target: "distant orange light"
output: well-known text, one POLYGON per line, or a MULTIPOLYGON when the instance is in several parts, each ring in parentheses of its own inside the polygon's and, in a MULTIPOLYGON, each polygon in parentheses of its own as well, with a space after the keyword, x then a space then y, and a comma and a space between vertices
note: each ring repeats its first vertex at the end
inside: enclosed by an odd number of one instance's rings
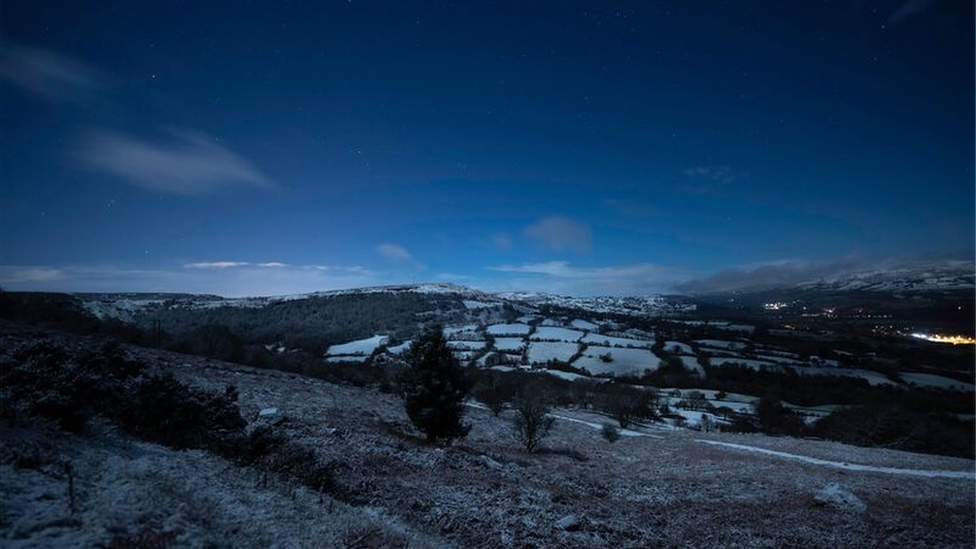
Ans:
POLYGON ((968 336, 954 335, 928 334, 920 333, 912 333, 911 336, 917 338, 933 342, 957 345, 961 344, 970 345, 976 344, 976 339, 968 336))

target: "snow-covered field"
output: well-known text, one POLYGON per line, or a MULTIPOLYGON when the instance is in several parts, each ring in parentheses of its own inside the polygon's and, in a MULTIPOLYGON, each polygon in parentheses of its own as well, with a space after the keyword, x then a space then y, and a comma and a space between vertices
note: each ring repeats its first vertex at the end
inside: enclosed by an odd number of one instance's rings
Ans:
POLYGON ((579 344, 559 341, 553 342, 544 342, 534 341, 529 344, 527 352, 527 362, 531 364, 543 364, 553 359, 565 362, 569 362, 572 357, 578 352, 579 344))
POLYGON ((706 376, 706 371, 699 363, 696 357, 692 355, 679 355, 677 357, 685 368, 696 373, 698 375, 702 377, 706 376))
POLYGON ((471 351, 482 350, 486 345, 485 341, 454 340, 453 340, 448 341, 448 345, 451 349, 465 351, 463 350, 471 351))
POLYGON ((531 328, 529 325, 521 323, 516 323, 512 324, 495 324, 487 327, 487 332, 495 336, 523 336, 528 334, 531 328))
POLYGON ((690 345, 686 343, 677 341, 666 341, 664 345, 664 350, 668 352, 681 354, 694 355, 694 351, 690 345))
POLYGON ((653 345, 653 341, 642 340, 629 338, 617 337, 594 333, 588 333, 581 341, 588 344, 595 345, 612 346, 642 348, 649 348, 653 345))
POLYGON ((579 330, 588 331, 593 331, 598 329, 600 327, 598 325, 592 322, 586 320, 580 319, 575 319, 569 324, 574 328, 579 330))
POLYGON ((535 341, 553 341, 576 342, 580 340, 584 334, 583 332, 560 327, 542 326, 537 328, 535 332, 529 338, 535 341))
POLYGON ((746 348, 749 344, 738 341, 734 341, 709 339, 694 340, 700 346, 728 350, 740 350, 746 348))
POLYGON ((401 355, 408 350, 411 344, 412 344, 412 340, 408 340, 404 342, 397 345, 391 346, 387 348, 387 352, 393 355, 401 355))
POLYGON ((496 350, 509 353, 521 352, 524 348, 526 344, 525 340, 521 338, 509 337, 499 337, 494 340, 494 346, 496 350))
POLYGON ((953 390, 972 391, 976 388, 974 384, 963 382, 949 378, 932 374, 913 372, 899 372, 899 377, 907 383, 919 386, 953 390))
POLYGON ((656 370, 659 366, 660 360, 647 349, 605 347, 589 345, 582 356, 573 362, 572 366, 584 369, 593 375, 608 374, 616 375, 633 374, 641 374, 645 369, 656 370), (610 354, 611 362, 605 362, 600 356, 610 354))
POLYGON ((379 346, 386 344, 388 336, 376 335, 372 337, 343 344, 330 346, 326 354, 330 356, 360 355, 371 356, 379 346))
POLYGON ((870 370, 827 367, 794 367, 793 369, 801 375, 817 375, 836 376, 855 377, 863 379, 867 381, 872 385, 896 385, 896 383, 880 372, 870 370))

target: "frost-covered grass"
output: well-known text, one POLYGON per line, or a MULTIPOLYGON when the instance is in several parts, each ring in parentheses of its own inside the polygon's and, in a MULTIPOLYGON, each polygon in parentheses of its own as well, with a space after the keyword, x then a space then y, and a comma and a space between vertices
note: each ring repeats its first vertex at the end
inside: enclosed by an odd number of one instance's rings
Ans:
POLYGON ((382 335, 376 335, 372 337, 343 344, 330 346, 326 354, 330 356, 361 355, 370 356, 380 346, 386 344, 389 338, 382 335))
POLYGON ((335 356, 328 356, 323 359, 327 363, 339 364, 340 363, 365 363, 370 359, 370 355, 339 355, 335 356))
POLYGON ((555 342, 542 342, 534 341, 529 344, 527 352, 527 362, 530 364, 543 364, 553 359, 561 361, 568 362, 577 352, 579 348, 579 344, 559 341, 555 342))
MULTIPOLYGON (((182 530, 180 547, 348 547, 405 547, 439 546, 511 549, 529 546, 559 549, 580 548, 703 547, 849 549, 864 547, 971 547, 975 533, 973 461, 783 437, 696 432, 662 426, 637 427, 612 445, 600 436, 600 427, 613 419, 573 408, 554 408, 555 427, 537 454, 526 454, 510 433, 511 410, 496 417, 481 408, 468 408, 465 419, 473 427, 468 437, 446 448, 427 445, 409 423, 400 398, 371 389, 342 386, 283 372, 262 370, 168 352, 130 348, 157 367, 198 388, 213 392, 232 384, 238 388, 243 417, 254 418, 263 408, 276 407, 283 420, 276 430, 340 462, 336 480, 369 506, 350 506, 198 452, 177 452, 128 441, 106 450, 98 432, 94 440, 64 439, 64 453, 75 462, 79 526, 68 510, 64 477, 1 465, 0 486, 3 502, 0 529, 4 547, 92 547, 107 541, 109 526, 135 530, 140 518, 182 530), (831 483, 839 483, 865 503, 866 509, 858 514, 815 503, 813 495, 831 483), (892 468, 952 473, 946 477, 891 474, 874 468, 892 468), (577 531, 559 529, 558 521, 571 513, 581 518, 577 531), (826 466, 810 459, 868 466, 864 469, 826 466)), ((0 447, 12 439, 2 436, 0 447)))
POLYGON ((112 431, 102 428, 83 436, 69 436, 30 429, 7 429, 1 443, 5 452, 40 442, 58 463, 34 468, 19 468, 7 463, 0 465, 0 494, 4 497, 0 533, 5 548, 62 548, 107 546, 115 539, 113 547, 261 548, 343 547, 365 536, 385 544, 415 547, 439 547, 443 543, 417 531, 379 508, 353 507, 324 495, 228 462, 198 450, 178 451, 117 436, 112 431), (74 498, 69 497, 69 480, 62 463, 70 463, 74 498), (150 539, 169 540, 165 545, 153 545, 150 539), (143 535, 142 544, 133 540, 137 534, 143 535))

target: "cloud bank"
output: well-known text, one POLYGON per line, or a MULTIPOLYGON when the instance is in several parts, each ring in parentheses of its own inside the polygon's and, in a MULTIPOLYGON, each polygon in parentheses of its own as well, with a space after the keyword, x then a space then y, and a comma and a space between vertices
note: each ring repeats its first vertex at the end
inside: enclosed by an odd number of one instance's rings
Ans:
POLYGON ((539 291, 575 295, 642 295, 659 293, 667 291, 675 279, 685 276, 679 271, 672 268, 646 263, 623 265, 591 267, 575 266, 566 261, 558 261, 492 266, 488 270, 516 275, 500 285, 505 289, 539 291))
POLYGON ((94 266, 85 265, 53 266, 0 266, 0 286, 7 290, 31 290, 77 292, 148 292, 205 293, 232 297, 293 294, 327 290, 352 288, 389 283, 382 275, 359 266, 289 265, 279 262, 256 263, 231 261, 211 261, 184 264, 182 268, 152 270, 130 269, 110 265, 94 266))
POLYGON ((682 293, 700 293, 755 290, 789 286, 859 270, 867 266, 864 261, 856 258, 847 258, 825 261, 815 261, 788 259, 745 265, 722 270, 705 277, 676 284, 675 288, 682 293))

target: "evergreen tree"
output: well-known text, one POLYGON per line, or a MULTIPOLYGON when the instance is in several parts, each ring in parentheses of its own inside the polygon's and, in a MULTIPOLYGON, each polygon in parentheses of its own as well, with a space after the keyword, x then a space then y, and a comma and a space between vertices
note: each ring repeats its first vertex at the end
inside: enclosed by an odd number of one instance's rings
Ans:
POLYGON ((422 335, 415 339, 406 356, 409 366, 404 376, 403 385, 406 412, 416 427, 425 433, 429 442, 443 441, 450 443, 453 439, 466 437, 470 427, 462 423, 464 403, 469 387, 462 368, 452 354, 440 326, 435 326, 424 331, 422 335))

